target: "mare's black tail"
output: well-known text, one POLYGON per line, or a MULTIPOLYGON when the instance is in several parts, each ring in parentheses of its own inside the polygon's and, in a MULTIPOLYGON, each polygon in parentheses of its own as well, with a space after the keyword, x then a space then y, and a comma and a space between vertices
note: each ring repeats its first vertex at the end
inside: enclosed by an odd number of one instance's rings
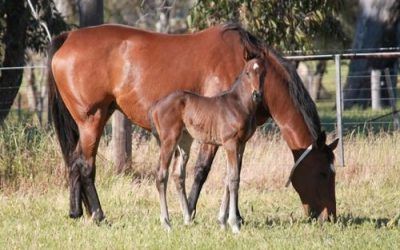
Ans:
POLYGON ((64 43, 68 37, 68 33, 63 33, 53 39, 49 47, 48 54, 48 74, 49 96, 49 110, 51 113, 51 118, 54 124, 56 132, 60 145, 65 162, 69 166, 71 162, 72 154, 76 147, 77 143, 79 139, 79 135, 78 128, 76 123, 73 119, 70 113, 66 107, 61 97, 54 78, 51 65, 52 63, 53 56, 57 51, 64 43))

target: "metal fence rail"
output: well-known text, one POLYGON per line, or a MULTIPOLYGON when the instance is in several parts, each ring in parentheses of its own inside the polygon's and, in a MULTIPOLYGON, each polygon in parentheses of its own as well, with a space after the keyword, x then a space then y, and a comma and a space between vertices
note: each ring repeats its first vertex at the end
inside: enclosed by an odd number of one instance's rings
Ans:
MULTIPOLYGON (((336 96, 336 129, 337 135, 340 139, 339 146, 339 157, 340 165, 343 166, 345 165, 344 158, 343 133, 343 122, 342 118, 343 106, 344 99, 343 98, 341 64, 341 59, 382 59, 399 58, 400 56, 399 48, 394 48, 395 51, 375 52, 358 52, 340 53, 336 53, 313 55, 296 55, 286 56, 285 58, 289 60, 297 61, 330 60, 334 60, 335 64, 335 68, 336 96)), ((392 101, 397 99, 394 97, 380 99, 383 100, 388 100, 392 101)), ((372 98, 363 98, 366 100, 370 100, 372 98)), ((362 76, 349 76, 352 77, 364 77, 362 76)), ((396 110, 395 110, 392 111, 393 115, 396 110)))
MULTIPOLYGON (((343 133, 345 127, 351 127, 361 126, 365 127, 369 124, 381 124, 389 127, 391 122, 383 121, 378 121, 378 119, 371 119, 367 121, 343 121, 343 107, 344 101, 359 101, 357 100, 371 101, 371 98, 348 99, 344 100, 343 95, 344 91, 358 90, 367 91, 381 90, 385 89, 389 90, 393 87, 388 87, 376 89, 374 87, 370 88, 347 89, 345 90, 342 89, 342 83, 341 60, 344 59, 372 59, 370 58, 380 59, 399 58, 400 56, 399 48, 393 48, 389 51, 377 52, 372 52, 368 51, 364 52, 356 52, 352 51, 343 53, 330 53, 315 55, 294 55, 286 56, 285 59, 296 61, 306 61, 333 60, 335 67, 335 94, 336 118, 336 122, 323 122, 322 125, 336 125, 336 133, 340 140, 338 151, 339 164, 343 166, 345 165, 344 156, 343 133)), ((0 68, 0 72, 6 70, 14 70, 35 69, 46 70, 46 65, 26 65, 28 66, 6 67, 0 68)), ((20 115, 21 111, 21 101, 19 97, 14 102, 14 111, 16 105, 20 115)), ((395 95, 381 98, 381 100, 385 100, 394 103, 397 99, 395 95)), ((356 75, 346 76, 350 78, 370 77, 369 72, 365 72, 369 74, 361 75, 356 75)), ((9 87, 1 86, 0 90, 19 88, 18 86, 13 86, 9 87)), ((389 72, 385 72, 385 77, 397 77, 389 72)), ((399 111, 392 108, 392 116, 399 111)), ((36 111, 40 117, 43 110, 40 110, 40 114, 36 111)), ((0 112, 4 112, 1 109, 0 112)), ((324 102, 325 100, 320 101, 324 102)))

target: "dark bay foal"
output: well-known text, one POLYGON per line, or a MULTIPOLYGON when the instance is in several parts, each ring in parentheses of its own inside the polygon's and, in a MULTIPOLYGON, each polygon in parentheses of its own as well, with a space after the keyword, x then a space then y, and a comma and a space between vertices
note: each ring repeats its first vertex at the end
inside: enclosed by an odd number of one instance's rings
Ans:
POLYGON ((172 157, 176 158, 172 173, 178 193, 185 224, 189 223, 191 219, 189 212, 185 188, 186 165, 193 139, 197 140, 201 143, 211 144, 223 146, 227 155, 227 176, 224 196, 222 202, 219 217, 220 224, 225 226, 227 221, 235 234, 240 231, 240 218, 238 206, 238 192, 243 152, 247 141, 253 134, 256 129, 256 123, 255 112, 262 99, 262 86, 266 72, 264 60, 254 59, 248 62, 231 89, 215 97, 203 97, 190 92, 178 91, 171 94, 157 102, 149 111, 149 118, 153 127, 153 133, 160 143, 160 160, 156 180, 157 187, 160 199, 161 215, 161 222, 169 231, 170 227, 166 197, 166 190, 168 178, 168 170, 172 157))

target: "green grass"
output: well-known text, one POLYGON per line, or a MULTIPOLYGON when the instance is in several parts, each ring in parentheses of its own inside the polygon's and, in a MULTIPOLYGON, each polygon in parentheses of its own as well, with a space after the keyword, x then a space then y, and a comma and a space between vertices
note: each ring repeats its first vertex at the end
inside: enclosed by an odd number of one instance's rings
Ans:
MULTIPOLYGON (((157 160, 158 148, 153 140, 145 143, 134 144, 133 168, 129 175, 115 176, 112 164, 109 160, 108 148, 109 138, 102 140, 98 159, 97 188, 107 220, 98 225, 87 218, 73 220, 68 218, 68 191, 65 179, 65 169, 62 163, 59 148, 53 133, 47 129, 38 127, 34 116, 22 112, 20 121, 15 111, 0 132, 0 249, 192 249, 276 249, 323 249, 398 249, 400 245, 400 188, 400 154, 400 132, 385 133, 378 125, 345 126, 345 156, 346 168, 337 168, 337 200, 338 222, 321 224, 303 218, 299 197, 292 187, 283 188, 293 162, 289 149, 278 134, 264 136, 259 133, 248 143, 245 154, 240 193, 240 208, 246 222, 239 235, 234 235, 228 230, 221 230, 216 222, 222 190, 226 157, 219 151, 199 201, 197 217, 192 225, 184 227, 172 179, 168 189, 168 201, 173 229, 172 233, 165 233, 159 222, 159 201, 152 174, 157 160)), ((355 108, 343 113, 343 122, 363 122, 389 112, 388 108, 382 111, 363 110, 355 108)), ((319 114, 326 130, 333 131, 336 118, 333 100, 317 103, 319 114)), ((329 63, 324 85, 330 93, 335 93, 334 63, 329 63)), ((198 148, 195 144, 188 167, 188 188, 192 182, 193 166, 198 148)), ((347 67, 343 67, 343 80, 345 80, 347 67)), ((392 121, 389 116, 380 121, 392 121)))
POLYGON ((339 220, 336 224, 330 223, 320 224, 302 219, 298 198, 292 189, 283 189, 275 191, 268 191, 249 188, 241 190, 241 208, 246 220, 240 235, 233 235, 229 230, 225 231, 220 229, 216 222, 216 216, 221 195, 221 189, 205 192, 200 200, 198 216, 194 224, 189 226, 183 226, 175 194, 171 189, 168 194, 173 227, 173 231, 167 234, 158 222, 159 209, 155 186, 153 182, 133 183, 130 177, 114 177, 105 182, 100 181, 99 190, 107 216, 107 222, 97 225, 88 219, 72 220, 67 217, 67 193, 65 189, 54 189, 41 193, 31 192, 17 193, 1 197, 0 214, 0 243, 3 247, 19 249, 24 248, 57 248, 69 249, 74 248, 85 249, 89 248, 102 249, 106 248, 117 249, 125 248, 174 249, 178 248, 189 249, 195 248, 206 249, 246 249, 289 248, 319 249, 323 247, 339 249, 348 248, 362 249, 366 248, 393 249, 400 247, 399 236, 400 230, 398 226, 388 227, 387 222, 395 215, 399 208, 399 196, 394 187, 372 187, 366 184, 351 188, 339 184, 337 193, 338 197, 339 220))
MULTIPOLYGON (((2 183, 0 194, 0 248, 5 249, 73 249, 174 249, 178 248, 187 249, 251 249, 286 248, 315 249, 327 248, 340 249, 346 248, 365 249, 398 249, 400 245, 399 236, 400 194, 399 190, 400 158, 398 151, 400 147, 400 133, 350 134, 345 137, 345 152, 346 168, 337 168, 337 196, 338 222, 321 224, 303 218, 299 197, 292 188, 283 188, 293 162, 290 152, 282 138, 278 134, 264 136, 258 133, 248 144, 244 157, 240 195, 240 208, 246 222, 239 235, 234 235, 228 230, 221 230, 216 222, 225 171, 225 155, 220 151, 217 155, 211 172, 199 201, 197 217, 192 225, 184 226, 174 186, 170 179, 168 190, 168 201, 173 229, 172 233, 166 233, 159 223, 159 203, 152 172, 157 160, 158 149, 154 140, 134 146, 134 171, 129 175, 115 177, 112 164, 108 161, 107 140, 101 142, 98 161, 97 187, 107 220, 99 225, 86 218, 74 220, 68 218, 68 191, 65 184, 64 173, 58 146, 51 132, 33 126, 18 126, 10 120, 0 135, 0 164, 2 183)), ((194 145, 188 167, 188 188, 192 182, 193 166, 199 145, 194 145)))

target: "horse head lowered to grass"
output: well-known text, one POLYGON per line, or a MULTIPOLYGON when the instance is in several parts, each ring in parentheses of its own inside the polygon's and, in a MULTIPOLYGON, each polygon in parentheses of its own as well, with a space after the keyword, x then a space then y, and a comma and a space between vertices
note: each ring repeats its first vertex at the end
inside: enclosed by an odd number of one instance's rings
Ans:
MULTIPOLYGON (((63 155, 69 171, 70 217, 74 218, 82 216, 82 202, 89 215, 98 221, 104 217, 95 185, 95 163, 99 141, 106 122, 115 109, 119 109, 135 124, 149 130, 151 129, 148 114, 149 108, 160 99, 177 90, 187 90, 203 96, 213 96, 229 89, 247 60, 260 57, 268 66, 263 85, 264 98, 256 113, 257 124, 262 125, 270 116, 276 122, 296 162, 311 145, 313 146, 297 165, 291 177, 292 184, 299 195, 307 214, 325 219, 331 215, 336 216, 335 186, 335 175, 331 167, 333 163, 333 150, 336 146, 335 142, 328 146, 324 134, 321 130, 319 117, 314 103, 309 96, 294 68, 280 56, 238 25, 230 24, 210 28, 194 34, 172 35, 155 33, 118 25, 104 25, 71 31, 54 38, 49 51, 49 104, 63 155)), ((194 218, 196 211, 196 205, 202 186, 206 179, 218 147, 217 145, 202 144, 196 164, 194 181, 188 200, 189 211, 194 218)), ((173 164, 178 164, 182 157, 173 158, 173 164)))

